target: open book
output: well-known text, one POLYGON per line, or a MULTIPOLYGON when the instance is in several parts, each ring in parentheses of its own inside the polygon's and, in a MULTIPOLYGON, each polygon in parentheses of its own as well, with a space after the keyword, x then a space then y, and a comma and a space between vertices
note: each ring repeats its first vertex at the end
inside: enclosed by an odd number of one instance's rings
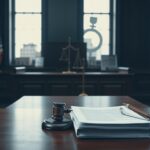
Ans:
POLYGON ((72 106, 72 111, 70 114, 73 121, 75 132, 77 137, 82 138, 149 138, 150 136, 150 121, 146 119, 140 115, 126 107, 127 106, 104 107, 99 108, 83 107, 72 106))

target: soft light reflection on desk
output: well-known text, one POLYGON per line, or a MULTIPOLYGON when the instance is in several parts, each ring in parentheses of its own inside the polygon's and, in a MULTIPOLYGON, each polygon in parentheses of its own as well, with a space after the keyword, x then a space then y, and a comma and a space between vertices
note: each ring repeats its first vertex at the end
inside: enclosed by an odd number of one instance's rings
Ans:
POLYGON ((37 150, 47 149, 48 144, 52 149, 59 149, 66 150, 68 149, 77 150, 76 139, 74 135, 74 132, 70 132, 70 131, 64 135, 63 131, 48 131, 42 130, 41 125, 44 119, 50 117, 51 113, 51 108, 52 101, 47 97, 46 96, 46 100, 40 97, 34 97, 34 98, 29 96, 26 99, 22 98, 11 106, 6 109, 10 110, 15 107, 15 110, 11 113, 11 117, 14 119, 9 123, 11 123, 11 127, 12 127, 10 132, 12 132, 11 140, 12 140, 18 143, 22 143, 20 145, 16 144, 18 145, 12 143, 10 147, 14 150, 30 149, 33 148, 37 150), (69 141, 71 140, 71 143, 65 144, 63 144, 68 142, 66 141, 69 141), (30 141, 34 140, 34 142, 30 141), (43 103, 44 100, 45 102, 43 103), (57 142, 56 140, 57 137, 57 142), (37 144, 34 143, 36 142, 37 144))
POLYGON ((0 144, 0 149, 15 150, 31 150, 29 149, 42 150, 98 150, 102 149, 109 150, 126 150, 124 149, 132 150, 136 149, 137 150, 148 150, 150 147, 150 143, 149 139, 142 139, 138 140, 136 139, 128 140, 130 139, 118 140, 107 139, 95 140, 81 140, 76 138, 75 134, 73 129, 65 131, 48 131, 42 130, 41 125, 44 119, 50 117, 51 113, 51 105, 53 101, 58 102, 65 102, 67 107, 69 107, 73 105, 78 106, 102 107, 107 106, 115 106, 120 105, 123 103, 129 103, 142 109, 147 109, 150 108, 136 101, 129 97, 125 96, 25 96, 20 99, 5 109, 0 111, 0 122, 1 120, 0 129, 0 137, 1 135, 0 144))
MULTIPOLYGON (((114 105, 114 106, 118 105, 118 97, 114 96, 108 97, 110 96, 95 96, 87 97, 89 96, 84 96, 80 98, 79 96, 78 99, 81 99, 80 104, 86 107, 106 107, 114 105)), ((121 101, 120 104, 121 105, 122 105, 121 101)))

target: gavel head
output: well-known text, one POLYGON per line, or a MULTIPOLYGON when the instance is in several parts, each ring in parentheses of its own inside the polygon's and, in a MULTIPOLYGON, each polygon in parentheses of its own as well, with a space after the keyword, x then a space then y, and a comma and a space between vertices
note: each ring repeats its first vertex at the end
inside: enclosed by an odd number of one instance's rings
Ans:
POLYGON ((65 103, 57 102, 53 102, 53 106, 52 110, 53 108, 52 112, 52 116, 53 120, 58 121, 60 121, 60 123, 63 119, 64 114, 65 110, 66 103, 65 105, 65 103))

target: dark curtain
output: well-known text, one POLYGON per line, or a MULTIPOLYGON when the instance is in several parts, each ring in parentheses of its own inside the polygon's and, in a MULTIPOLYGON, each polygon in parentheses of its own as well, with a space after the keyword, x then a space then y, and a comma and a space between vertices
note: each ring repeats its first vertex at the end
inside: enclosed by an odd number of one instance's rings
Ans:
POLYGON ((119 65, 122 66, 128 66, 133 70, 150 70, 150 29, 149 31, 150 23, 150 16, 149 18, 150 11, 149 7, 150 5, 150 1, 148 0, 118 0, 117 3, 117 28, 116 26, 117 33, 116 42, 116 46, 118 57, 119 65))
POLYGON ((1 67, 5 67, 9 65, 9 0, 0 0, 0 44, 3 49, 3 60, 1 66, 1 67))

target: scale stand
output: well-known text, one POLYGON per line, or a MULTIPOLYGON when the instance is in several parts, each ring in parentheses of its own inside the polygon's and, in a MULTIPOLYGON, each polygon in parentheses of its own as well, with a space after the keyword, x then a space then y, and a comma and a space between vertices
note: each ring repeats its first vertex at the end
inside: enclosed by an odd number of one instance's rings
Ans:
POLYGON ((83 64, 82 77, 82 92, 78 95, 81 96, 88 96, 88 95, 85 91, 85 60, 83 58, 83 64))
POLYGON ((68 62, 68 67, 67 71, 63 71, 62 73, 64 74, 68 74, 77 73, 75 71, 71 71, 71 48, 75 48, 71 46, 71 40, 69 40, 68 46, 65 48, 63 48, 63 51, 68 50, 68 60, 67 58, 68 62))

